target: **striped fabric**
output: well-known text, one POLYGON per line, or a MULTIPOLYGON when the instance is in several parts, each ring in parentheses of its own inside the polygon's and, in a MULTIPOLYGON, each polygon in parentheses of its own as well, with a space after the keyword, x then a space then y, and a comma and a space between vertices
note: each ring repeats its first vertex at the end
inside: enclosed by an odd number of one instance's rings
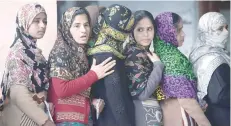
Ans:
POLYGON ((20 126, 38 126, 37 123, 36 123, 25 114, 23 114, 20 124, 20 126))
POLYGON ((198 126, 193 118, 191 118, 185 110, 181 107, 181 112, 182 118, 183 126, 198 126))

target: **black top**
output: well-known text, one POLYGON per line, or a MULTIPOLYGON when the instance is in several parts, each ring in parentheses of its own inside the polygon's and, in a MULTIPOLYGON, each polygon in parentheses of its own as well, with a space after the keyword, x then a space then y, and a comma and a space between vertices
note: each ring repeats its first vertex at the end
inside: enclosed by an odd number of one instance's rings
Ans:
POLYGON ((221 64, 214 72, 209 83, 208 89, 208 93, 205 99, 207 101, 208 105, 208 107, 205 114, 206 114, 207 117, 212 125, 213 126, 230 126, 230 68, 228 64, 221 64))
MULTIPOLYGON (((95 123, 95 126, 135 126, 134 121, 135 123, 135 119, 134 106, 128 87, 128 85, 126 82, 126 77, 124 64, 124 60, 118 58, 111 53, 100 53, 96 54, 93 54, 95 55, 89 57, 91 63, 93 56, 96 60, 97 64, 101 63, 103 61, 109 57, 112 57, 112 60, 116 60, 116 65, 112 68, 114 71, 113 73, 98 81, 94 84, 92 86, 91 94, 92 98, 100 98, 104 100, 105 101, 105 105, 104 109, 100 115, 98 120, 94 119, 95 123)), ((95 113, 94 112, 93 115, 93 119, 95 115, 95 113)))

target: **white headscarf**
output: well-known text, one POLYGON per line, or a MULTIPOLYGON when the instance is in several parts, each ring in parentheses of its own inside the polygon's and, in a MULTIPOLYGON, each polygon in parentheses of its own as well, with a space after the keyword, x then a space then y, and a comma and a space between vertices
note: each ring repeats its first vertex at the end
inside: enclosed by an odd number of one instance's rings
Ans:
POLYGON ((197 76, 198 80, 198 95, 199 99, 203 99, 207 94, 207 89, 212 75, 216 68, 225 63, 229 65, 230 63, 230 59, 228 53, 225 49, 225 45, 228 39, 229 33, 226 29, 222 29, 227 23, 225 17, 221 14, 217 12, 208 12, 201 17, 199 21, 198 28, 198 38, 193 50, 190 55, 189 58, 193 65, 194 71, 197 76))
POLYGON ((216 47, 225 48, 225 45, 228 39, 228 36, 229 34, 227 30, 223 30, 223 27, 223 26, 227 24, 227 22, 224 16, 221 14, 217 12, 209 12, 205 14, 200 18, 198 26, 198 41, 200 46, 203 45, 209 45, 213 47, 216 47), (219 28, 221 28, 222 26, 222 29, 219 28))

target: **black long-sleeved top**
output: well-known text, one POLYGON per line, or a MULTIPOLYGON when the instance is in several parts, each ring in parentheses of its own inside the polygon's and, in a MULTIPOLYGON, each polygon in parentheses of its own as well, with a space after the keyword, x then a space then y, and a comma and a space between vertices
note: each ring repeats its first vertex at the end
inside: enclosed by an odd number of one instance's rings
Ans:
POLYGON ((205 113, 207 117, 212 125, 213 126, 230 126, 230 68, 228 64, 221 64, 213 73, 209 83, 208 90, 207 89, 208 93, 205 99, 208 103, 208 107, 205 113))
MULTIPOLYGON (((114 71, 113 73, 98 81, 94 84, 92 85, 91 96, 93 98, 100 98, 104 100, 105 104, 105 106, 102 112, 101 112, 98 120, 94 119, 95 121, 95 125, 93 126, 135 126, 135 120, 134 105, 128 87, 128 83, 126 83, 126 77, 124 64, 124 60, 118 58, 111 53, 99 53, 93 55, 89 57, 90 63, 94 57, 95 58, 98 65, 100 63, 109 57, 112 57, 112 60, 116 60, 116 65, 112 68, 114 71)), ((95 116, 95 113, 93 113, 93 116, 95 116)))

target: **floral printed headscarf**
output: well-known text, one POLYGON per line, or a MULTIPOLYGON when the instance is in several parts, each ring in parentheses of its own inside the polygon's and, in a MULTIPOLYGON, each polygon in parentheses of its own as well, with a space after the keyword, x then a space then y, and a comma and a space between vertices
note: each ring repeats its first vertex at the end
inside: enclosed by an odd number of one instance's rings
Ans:
POLYGON ((48 89, 47 67, 47 63, 46 60, 42 54, 41 49, 37 48, 36 41, 33 37, 29 35, 28 31, 31 24, 33 20, 37 15, 41 13, 45 13, 46 14, 45 10, 40 4, 36 3, 25 4, 22 8, 21 7, 17 14, 16 21, 17 28, 16 29, 16 36, 12 45, 8 56, 6 62, 6 66, 2 81, 1 86, 3 89, 3 94, 4 100, 8 94, 9 96, 9 90, 11 86, 16 85, 23 85, 27 87, 28 87, 29 91, 36 93, 43 91, 48 89))
MULTIPOLYGON (((83 9, 85 8, 73 7, 67 10, 63 15, 60 23, 58 28, 57 39, 49 56, 49 60, 48 61, 50 70, 49 73, 49 77, 55 77, 66 80, 72 80, 85 74, 86 74, 89 69, 88 61, 86 55, 86 46, 78 44, 73 38, 70 32, 70 29, 72 24, 73 18, 74 18, 76 14, 75 14, 79 9, 83 9)), ((89 89, 80 93, 84 96, 89 97, 90 91, 90 87, 89 89)), ((88 17, 90 23, 90 19, 88 14, 86 10, 85 10, 88 17)))
POLYGON ((115 4, 109 7, 100 15, 98 19, 98 23, 96 25, 93 30, 94 39, 91 41, 90 46, 91 47, 88 51, 88 55, 92 55, 97 53, 106 52, 111 52, 116 56, 121 59, 125 58, 122 53, 123 53, 123 44, 130 32, 134 23, 134 18, 131 11, 127 8, 121 5, 115 4))

